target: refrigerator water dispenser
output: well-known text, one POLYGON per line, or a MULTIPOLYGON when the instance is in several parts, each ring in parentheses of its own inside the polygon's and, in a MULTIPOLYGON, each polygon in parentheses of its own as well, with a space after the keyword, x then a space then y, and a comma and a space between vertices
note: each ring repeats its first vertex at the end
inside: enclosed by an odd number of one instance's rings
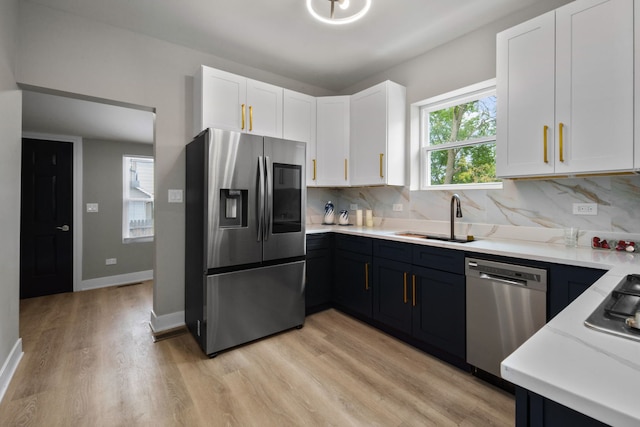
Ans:
POLYGON ((219 224, 221 228, 247 227, 247 205, 246 201, 248 194, 248 190, 226 189, 220 189, 220 211, 219 224))

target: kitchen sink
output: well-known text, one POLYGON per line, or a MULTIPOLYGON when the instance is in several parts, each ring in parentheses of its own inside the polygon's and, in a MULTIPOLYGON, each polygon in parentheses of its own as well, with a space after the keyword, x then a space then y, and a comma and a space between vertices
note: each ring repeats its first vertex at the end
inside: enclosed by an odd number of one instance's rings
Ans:
POLYGON ((406 231, 408 232, 397 232, 393 234, 398 235, 396 236, 415 238, 429 240, 434 240, 450 242, 461 243, 467 243, 473 241, 473 236, 469 236, 465 239, 455 239, 457 238, 452 239, 448 237, 440 235, 433 235, 416 232, 406 231))

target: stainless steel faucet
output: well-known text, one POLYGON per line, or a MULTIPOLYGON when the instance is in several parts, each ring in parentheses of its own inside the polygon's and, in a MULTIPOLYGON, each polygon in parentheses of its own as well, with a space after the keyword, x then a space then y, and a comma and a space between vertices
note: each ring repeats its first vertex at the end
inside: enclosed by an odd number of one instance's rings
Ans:
POLYGON ((450 239, 453 240, 455 239, 454 232, 454 201, 456 206, 456 212, 455 217, 459 218, 463 217, 461 209, 461 205, 460 198, 458 194, 453 194, 451 198, 450 207, 450 239))

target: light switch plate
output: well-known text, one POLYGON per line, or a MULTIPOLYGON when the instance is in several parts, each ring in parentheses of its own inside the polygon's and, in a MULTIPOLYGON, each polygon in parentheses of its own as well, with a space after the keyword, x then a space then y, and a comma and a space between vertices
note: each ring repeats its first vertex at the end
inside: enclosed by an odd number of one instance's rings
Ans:
POLYGON ((168 192, 168 202, 171 203, 182 203, 183 201, 183 190, 179 189, 169 189, 168 192))
POLYGON ((86 212, 94 213, 99 211, 99 208, 98 203, 87 203, 86 206, 86 212))

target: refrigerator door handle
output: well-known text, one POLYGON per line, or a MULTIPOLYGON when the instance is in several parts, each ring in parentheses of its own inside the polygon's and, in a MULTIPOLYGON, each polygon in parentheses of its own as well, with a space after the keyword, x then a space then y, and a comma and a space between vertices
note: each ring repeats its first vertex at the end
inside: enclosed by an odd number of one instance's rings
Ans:
POLYGON ((262 237, 264 233, 264 224, 265 182, 265 176, 263 156, 258 156, 258 192, 257 215, 258 222, 257 235, 257 241, 262 241, 262 237))
POLYGON ((273 183, 271 174, 272 174, 271 162, 269 157, 265 155, 265 164, 266 186, 266 197, 265 201, 266 205, 265 216, 265 227, 264 240, 267 241, 271 232, 272 226, 273 183))

